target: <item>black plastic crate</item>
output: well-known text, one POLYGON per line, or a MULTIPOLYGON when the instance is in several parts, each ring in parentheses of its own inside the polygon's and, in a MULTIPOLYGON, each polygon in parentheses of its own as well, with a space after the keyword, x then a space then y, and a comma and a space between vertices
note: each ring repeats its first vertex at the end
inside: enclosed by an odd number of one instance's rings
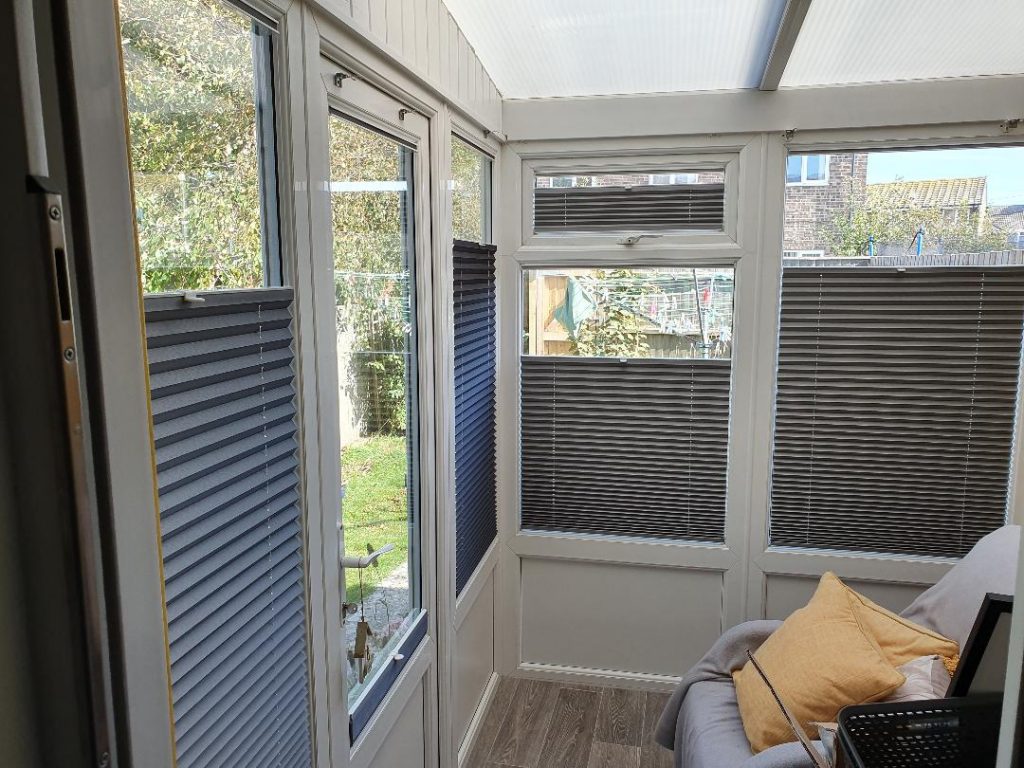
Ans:
POLYGON ((1002 695, 986 695, 976 697, 943 699, 902 703, 847 706, 838 717, 840 747, 849 768, 986 768, 995 767, 1002 695))

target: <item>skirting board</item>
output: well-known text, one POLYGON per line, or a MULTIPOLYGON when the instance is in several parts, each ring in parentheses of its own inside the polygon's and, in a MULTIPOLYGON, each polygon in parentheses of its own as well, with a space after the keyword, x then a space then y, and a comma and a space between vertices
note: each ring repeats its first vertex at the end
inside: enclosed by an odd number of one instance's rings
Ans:
POLYGON ((671 692, 680 682, 680 677, 657 674, 556 665, 530 662, 521 662, 518 667, 518 677, 551 681, 569 685, 592 685, 625 688, 661 692, 671 692))
POLYGON ((481 726, 496 692, 500 677, 496 672, 492 672, 477 706, 458 751, 458 766, 463 766, 467 760, 473 748, 481 726))

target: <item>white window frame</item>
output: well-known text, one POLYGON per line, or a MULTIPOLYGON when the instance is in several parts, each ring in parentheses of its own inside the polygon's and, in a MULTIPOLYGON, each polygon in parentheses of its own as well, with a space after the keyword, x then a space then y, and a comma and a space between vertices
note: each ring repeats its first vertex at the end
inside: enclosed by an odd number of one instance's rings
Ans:
MULTIPOLYGON (((505 189, 518 191, 518 203, 503 208, 499 253, 509 254, 499 261, 499 312, 505 320, 499 328, 499 518, 505 552, 501 605, 497 613, 501 672, 568 681, 594 677, 628 686, 641 678, 652 685, 663 684, 660 677, 629 670, 622 672, 545 664, 523 657, 524 588, 521 578, 523 563, 540 559, 722 572, 722 628, 744 620, 778 616, 796 596, 809 597, 821 573, 831 569, 884 602, 904 600, 947 573, 953 560, 787 549, 768 546, 768 524, 774 397, 786 191, 786 158, 790 152, 799 154, 1021 143, 1021 136, 1004 136, 995 122, 989 131, 970 126, 802 131, 799 142, 782 133, 762 133, 738 153, 736 197, 726 197, 746 214, 734 220, 735 238, 683 238, 671 245, 663 238, 642 240, 627 251, 607 238, 532 238, 531 178, 536 169, 581 165, 580 157, 567 157, 565 140, 526 141, 506 146, 502 182, 505 189), (632 542, 606 537, 519 531, 519 421, 518 366, 522 304, 520 275, 523 268, 666 263, 693 263, 714 254, 736 265, 736 311, 734 322, 732 424, 744 424, 745 438, 731 433, 725 551, 664 543, 632 542)), ((634 157, 636 167, 661 149, 679 153, 726 153, 729 139, 672 137, 664 142, 634 138, 579 140, 580 156, 610 158, 634 157)), ((1009 519, 1017 523, 1024 519, 1024 451, 1014 451, 1009 519)), ((1024 445, 1024 421, 1018 413, 1015 444, 1024 445)))
MULTIPOLYGON (((759 373, 764 379, 758 390, 761 418, 767 418, 768 444, 758 448, 757 476, 753 478, 750 525, 756 532, 750 543, 748 596, 761 596, 759 610, 755 599, 749 618, 763 618, 772 609, 768 602, 769 584, 772 580, 803 579, 809 596, 815 579, 825 570, 833 570, 859 588, 876 584, 907 590, 932 583, 945 574, 956 561, 948 558, 772 547, 769 541, 771 455, 774 443, 774 390, 778 340, 781 263, 768 270, 774 277, 764 279, 760 287, 767 299, 760 313, 760 337, 765 349, 771 350, 762 363, 759 373)), ((904 129, 863 129, 809 131, 785 145, 789 154, 868 152, 880 149, 908 150, 938 148, 948 149, 998 145, 1020 145, 1020 137, 999 136, 998 128, 986 137, 969 128, 935 126, 930 128, 904 129)), ((1024 518, 1024 453, 1024 404, 1019 403, 1011 464, 1007 522, 1021 523, 1024 518)), ((785 210, 785 190, 793 184, 776 182, 777 204, 785 210)), ((779 171, 781 180, 786 179, 784 162, 779 171)), ((1024 387, 1024 378, 1017 385, 1024 387)))
POLYGON ((616 153, 607 157, 597 156, 574 157, 556 149, 521 156, 520 177, 516 183, 522 216, 515 221, 514 230, 521 234, 515 248, 532 247, 544 250, 581 246, 614 246, 628 234, 645 234, 638 231, 579 233, 535 233, 533 219, 533 196, 536 176, 566 176, 600 174, 655 175, 663 169, 665 174, 676 173, 678 168, 691 168, 693 172, 708 171, 724 172, 725 182, 723 225, 722 230, 699 230, 652 233, 647 242, 656 242, 663 247, 676 247, 682 245, 732 245, 738 242, 737 212, 739 183, 739 155, 745 144, 721 144, 703 148, 695 147, 690 151, 678 149, 678 145, 670 150, 650 148, 636 155, 616 153))
POLYGON ((611 564, 693 569, 721 574, 723 585, 723 617, 729 626, 746 617, 740 599, 744 591, 747 542, 750 534, 740 513, 745 507, 743 475, 752 470, 748 430, 730 430, 725 544, 708 544, 680 541, 631 540, 610 536, 523 531, 519 527, 519 365, 522 323, 522 269, 639 266, 705 267, 726 266, 735 269, 732 372, 730 422, 747 424, 755 415, 751 408, 755 386, 756 286, 764 255, 782 241, 782 215, 759 214, 764 196, 760 170, 767 157, 781 169, 785 161, 781 145, 766 145, 761 136, 736 135, 727 137, 615 140, 585 143, 592 154, 585 157, 566 156, 564 142, 536 142, 521 156, 507 146, 503 154, 502 185, 519 193, 502 208, 499 244, 498 279, 498 468, 499 530, 503 545, 503 580, 496 612, 496 661, 502 674, 524 674, 571 682, 592 674, 611 682, 665 686, 666 679, 657 675, 630 675, 619 679, 606 670, 564 669, 523 659, 522 621, 523 609, 519 564, 522 559, 542 558, 596 560, 611 564), (629 245, 619 244, 620 234, 589 236, 532 236, 533 180, 535 174, 579 172, 641 174, 681 168, 725 171, 725 232, 668 233, 629 245))
MULTIPOLYGON (((797 181, 786 181, 786 187, 803 186, 826 186, 829 182, 829 176, 830 158, 829 154, 817 153, 800 154, 801 164, 801 178, 797 181), (824 162, 824 174, 822 179, 807 179, 807 161, 809 156, 818 156, 823 158, 824 162)), ((789 156, 792 157, 797 154, 795 152, 789 156)))

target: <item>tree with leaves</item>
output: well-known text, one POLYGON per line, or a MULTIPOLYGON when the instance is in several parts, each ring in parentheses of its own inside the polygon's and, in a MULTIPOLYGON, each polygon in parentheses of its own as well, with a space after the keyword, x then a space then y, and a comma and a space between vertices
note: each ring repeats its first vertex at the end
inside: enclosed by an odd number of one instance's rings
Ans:
POLYGON ((866 195, 854 199, 848 207, 822 228, 821 236, 829 255, 850 258, 865 257, 869 251, 869 239, 873 238, 877 252, 884 250, 912 253, 916 250, 915 238, 919 230, 924 230, 922 249, 924 253, 961 253, 997 250, 1004 246, 1004 237, 992 229, 991 223, 964 205, 955 211, 922 205, 914 199, 903 184, 868 185, 866 195))
POLYGON ((144 291, 149 292, 220 287, 254 287, 262 285, 262 244, 252 23, 234 10, 216 0, 121 0, 120 13, 132 168, 144 291))

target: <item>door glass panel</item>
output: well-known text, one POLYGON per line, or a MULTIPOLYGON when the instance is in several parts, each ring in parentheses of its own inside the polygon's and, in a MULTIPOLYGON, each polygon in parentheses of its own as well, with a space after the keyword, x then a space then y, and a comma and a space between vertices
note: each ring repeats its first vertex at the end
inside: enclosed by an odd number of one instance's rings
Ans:
POLYGON ((388 545, 395 547, 370 568, 345 570, 346 603, 356 609, 345 617, 349 701, 354 702, 388 661, 419 612, 421 606, 418 559, 418 474, 415 321, 412 150, 381 134, 332 113, 330 120, 330 180, 336 309, 342 487, 341 517, 345 555, 363 556, 388 545))

